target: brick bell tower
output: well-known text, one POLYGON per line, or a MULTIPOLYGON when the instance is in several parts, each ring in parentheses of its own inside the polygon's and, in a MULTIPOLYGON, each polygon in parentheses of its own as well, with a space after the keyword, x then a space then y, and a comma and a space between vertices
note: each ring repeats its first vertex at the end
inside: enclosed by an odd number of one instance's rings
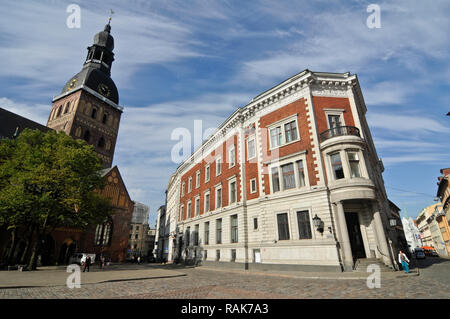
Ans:
POLYGON ((102 160, 104 168, 108 168, 112 166, 113 159, 121 115, 124 109, 119 106, 118 91, 114 82, 110 77, 112 64, 114 60, 114 40, 110 33, 111 32, 110 20, 103 30, 95 35, 93 45, 87 48, 88 52, 82 70, 67 82, 59 95, 54 98, 51 112, 48 119, 47 126, 58 131, 63 131, 74 138, 83 139, 89 144, 93 145, 95 150, 102 160))

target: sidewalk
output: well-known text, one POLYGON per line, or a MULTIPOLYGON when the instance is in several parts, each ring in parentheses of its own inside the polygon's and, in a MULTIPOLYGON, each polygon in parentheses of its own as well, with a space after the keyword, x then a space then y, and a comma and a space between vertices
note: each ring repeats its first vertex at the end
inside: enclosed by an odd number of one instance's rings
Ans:
MULTIPOLYGON (((0 289, 11 288, 45 287, 60 286, 66 286, 66 282, 68 278, 72 273, 66 272, 67 266, 53 266, 49 267, 40 267, 35 271, 0 271, 0 289)), ((152 267, 151 268, 143 267, 136 269, 136 267, 123 267, 111 265, 111 268, 103 270, 91 266, 90 272, 81 273, 81 285, 118 281, 138 280, 147 279, 167 278, 172 277, 187 276, 183 272, 152 267)))
MULTIPOLYGON (((241 270, 209 267, 205 266, 199 266, 197 269, 209 270, 223 272, 228 272, 244 274, 249 274, 290 278, 305 279, 347 280, 365 280, 374 272, 312 272, 290 271, 281 271, 269 270, 265 271, 247 270, 241 270)), ((410 269, 410 274, 407 274, 403 271, 380 272, 382 280, 385 279, 404 278, 414 276, 419 276, 419 269, 417 267, 410 269)))

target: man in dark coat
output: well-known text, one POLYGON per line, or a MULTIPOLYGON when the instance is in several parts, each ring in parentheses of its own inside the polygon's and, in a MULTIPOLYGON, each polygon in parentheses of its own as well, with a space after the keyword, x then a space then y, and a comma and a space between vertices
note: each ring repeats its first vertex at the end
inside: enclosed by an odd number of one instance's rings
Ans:
POLYGON ((86 267, 88 272, 89 272, 89 268, 91 263, 91 258, 88 254, 85 261, 85 267, 83 271, 84 273, 86 269, 86 267))

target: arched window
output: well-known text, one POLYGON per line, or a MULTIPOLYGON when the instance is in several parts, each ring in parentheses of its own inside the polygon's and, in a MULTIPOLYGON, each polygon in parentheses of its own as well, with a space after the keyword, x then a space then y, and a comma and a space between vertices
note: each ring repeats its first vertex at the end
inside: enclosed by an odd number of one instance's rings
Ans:
POLYGON ((91 114, 91 118, 96 119, 97 111, 97 109, 95 108, 93 108, 91 114))
POLYGON ((109 246, 111 243, 112 234, 113 230, 113 223, 111 219, 107 219, 103 224, 98 224, 96 228, 95 237, 95 245, 100 246, 109 246))
POLYGON ((103 115, 102 122, 104 124, 106 124, 108 119, 108 113, 105 112, 103 115))
POLYGON ((83 139, 87 142, 89 142, 90 138, 90 131, 88 130, 86 130, 83 136, 83 139))
POLYGON ((61 114, 62 110, 62 106, 59 106, 57 114, 57 116, 58 118, 61 114))
POLYGON ((98 147, 103 148, 105 145, 105 139, 102 137, 101 137, 98 142, 98 147))
POLYGON ((69 103, 68 101, 65 107, 64 114, 68 113, 70 105, 70 101, 69 103))

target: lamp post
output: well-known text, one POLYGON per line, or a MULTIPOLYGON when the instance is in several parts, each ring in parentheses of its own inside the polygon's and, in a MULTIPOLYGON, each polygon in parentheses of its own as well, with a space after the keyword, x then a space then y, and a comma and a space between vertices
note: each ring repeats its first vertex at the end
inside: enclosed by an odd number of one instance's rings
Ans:
POLYGON ((312 218, 314 227, 321 233, 323 234, 324 228, 324 224, 322 220, 315 214, 316 215, 312 218))

